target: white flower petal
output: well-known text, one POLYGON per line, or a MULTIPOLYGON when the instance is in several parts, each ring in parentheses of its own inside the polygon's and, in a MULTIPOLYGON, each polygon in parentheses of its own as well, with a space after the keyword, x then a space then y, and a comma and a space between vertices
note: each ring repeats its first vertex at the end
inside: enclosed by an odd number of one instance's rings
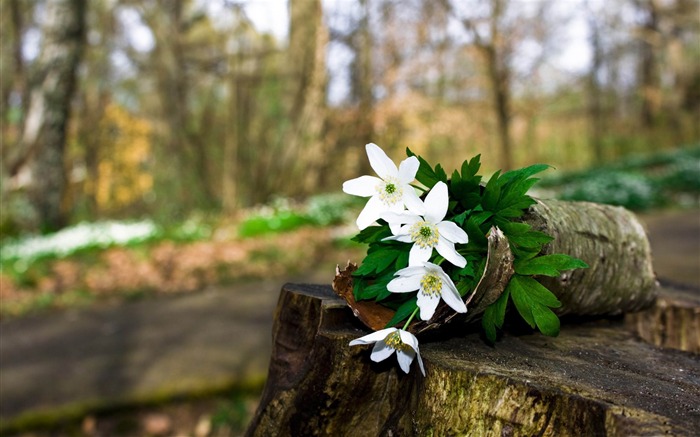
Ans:
POLYGON ((381 219, 385 220, 388 224, 402 224, 406 223, 406 216, 402 212, 390 211, 385 212, 381 215, 381 219))
POLYGON ((371 166, 377 174, 379 176, 383 179, 392 178, 390 177, 398 178, 398 169, 394 163, 386 154, 383 150, 373 143, 366 144, 366 150, 369 160, 371 166))
POLYGON ((442 298, 446 304, 459 313, 466 313, 467 309, 465 304, 459 295, 459 293, 450 280, 446 283, 443 278, 443 288, 441 294, 442 298))
POLYGON ((466 266, 466 259, 455 250, 453 243, 440 236, 437 244, 436 249, 440 255, 444 257, 448 261, 459 268, 466 266))
POLYGON ((398 173, 398 178, 401 182, 405 184, 409 184, 414 180, 420 165, 419 160, 415 156, 411 156, 404 160, 399 164, 398 173))
POLYGON ((414 350, 408 350, 406 351, 397 351, 397 359, 401 368, 404 372, 408 374, 410 370, 410 366, 413 361, 416 354, 414 350))
POLYGON ((351 346, 363 344, 368 344, 377 342, 384 339, 391 333, 397 331, 397 328, 387 328, 377 331, 376 331, 367 335, 351 341, 349 344, 351 346))
POLYGON ((414 335, 409 332, 405 330, 399 329, 399 333, 401 340, 403 343, 408 345, 412 348, 417 352, 419 352, 418 340, 417 339, 414 335))
POLYGON ((348 194, 364 197, 368 197, 377 193, 376 189, 377 185, 382 184, 382 180, 373 176, 362 176, 357 178, 349 180, 343 183, 343 191, 348 194))
POLYGON ((427 261, 423 263, 425 270, 432 270, 438 272, 438 274, 446 275, 443 270, 440 266, 435 264, 428 261, 427 261))
POLYGON ((379 362, 384 360, 393 354, 395 350, 387 345, 384 341, 378 341, 375 345, 370 356, 371 360, 375 362, 379 362))
POLYGON ((415 352, 417 356, 418 360, 419 366, 423 375, 425 376, 425 371, 423 363, 420 354, 418 340, 414 335, 407 331, 399 330, 399 334, 403 343, 409 345, 415 352))
POLYGON ((423 320, 429 320, 433 316, 437 306, 440 300, 440 295, 434 295, 432 296, 419 292, 417 296, 417 304, 420 309, 420 318, 423 320))
POLYGON ((371 196, 364 208, 359 215, 356 221, 358 228, 361 230, 365 229, 379 219, 382 214, 385 210, 385 206, 378 196, 371 196))
POLYGON ((383 238, 382 241, 398 241, 406 243, 411 243, 412 241, 409 235, 405 234, 398 234, 400 235, 396 235, 383 238))
POLYGON ((427 222, 436 224, 443 220, 447 212, 448 204, 449 203, 447 186, 444 182, 440 181, 433 186, 433 187, 427 195, 424 203, 425 203, 426 212, 424 216, 427 222))
POLYGON ((409 253, 409 266, 422 265, 422 263, 429 260, 432 253, 432 247, 422 248, 414 243, 409 253))
MULTIPOLYGON (((399 276, 406 276, 421 275, 421 276, 425 274, 426 269, 424 265, 414 265, 416 266, 411 266, 398 270, 395 274, 399 276)), ((423 263, 428 264, 435 265, 430 263, 423 263)))
POLYGON ((422 276, 422 274, 409 276, 398 277, 391 280, 387 285, 387 290, 394 293, 400 293, 411 292, 419 289, 422 276))
POLYGON ((409 186, 406 186, 403 197, 403 201, 409 211, 415 214, 420 215, 424 215, 426 210, 423 202, 416 193, 413 187, 409 186))
POLYGON ((423 362, 421 356, 419 352, 417 352, 417 358, 421 372, 422 372, 423 376, 426 376, 426 374, 423 362))
POLYGON ((448 221, 442 221, 436 225, 440 234, 448 240, 454 243, 458 243, 465 244, 468 242, 468 237, 465 231, 456 224, 456 223, 448 221))
MULTIPOLYGON (((394 236, 398 235, 400 234, 401 224, 399 223, 389 223, 390 230, 394 236)), ((404 234, 403 236, 408 238, 409 241, 402 241, 405 242, 410 242, 410 236, 404 234)))
POLYGON ((421 220, 421 217, 416 214, 406 211, 401 212, 391 211, 387 211, 381 215, 381 218, 389 223, 395 223, 404 225, 411 225, 421 220))

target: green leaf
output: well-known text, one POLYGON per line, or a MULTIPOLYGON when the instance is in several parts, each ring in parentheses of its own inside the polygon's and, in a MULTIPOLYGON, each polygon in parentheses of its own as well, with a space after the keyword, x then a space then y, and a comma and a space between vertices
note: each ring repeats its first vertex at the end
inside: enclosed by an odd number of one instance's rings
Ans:
POLYGON ((497 211, 498 202, 500 198, 501 192, 501 186, 499 182, 500 169, 493 174, 484 188, 484 192, 481 203, 485 211, 497 211))
POLYGON ((385 328, 388 328, 396 325, 402 322, 413 313, 413 312, 417 307, 417 297, 413 297, 407 301, 402 304, 396 311, 393 318, 388 322, 385 328))
POLYGON ((408 266, 409 255, 409 251, 403 251, 397 258, 395 264, 395 270, 397 271, 408 266))
POLYGON ((514 179, 525 179, 553 167, 547 164, 535 164, 530 166, 505 172, 502 177, 504 183, 510 181, 514 179))
POLYGON ((501 229, 508 238, 511 238, 512 236, 521 235, 527 233, 531 229, 530 225, 526 223, 514 222, 508 222, 508 223, 501 225, 501 229))
POLYGON ((581 260, 565 254, 550 254, 514 263, 516 273, 523 275, 540 275, 556 277, 563 271, 581 268, 588 268, 587 264, 581 260))
POLYGON ((551 310, 545 306, 538 305, 533 307, 532 311, 537 327, 543 334, 554 337, 558 335, 560 330, 560 321, 556 314, 551 310))
POLYGON ((462 179, 478 178, 480 181, 481 177, 476 175, 480 168, 481 163, 480 162, 480 153, 468 161, 464 161, 461 168, 462 179))
POLYGON ((545 244, 551 242, 554 238, 542 232, 532 230, 522 234, 516 235, 507 235, 510 243, 525 249, 538 249, 545 244))
POLYGON ((557 308, 561 306, 561 303, 553 293, 539 282, 533 278, 528 276, 521 276, 517 275, 513 277, 517 279, 518 283, 526 292, 531 301, 553 308, 557 308))
POLYGON ((487 339, 492 343, 494 343, 496 339, 496 328, 502 328, 505 318, 505 314, 510 292, 508 288, 506 288, 499 298, 492 304, 487 307, 482 318, 482 327, 484 328, 487 339))
POLYGON ((440 165, 437 165, 435 170, 433 170, 430 164, 421 157, 412 152, 409 148, 406 148, 406 153, 408 157, 414 156, 418 158, 420 164, 416 176, 416 180, 430 189, 439 181, 447 182, 447 175, 440 165))
POLYGON ((374 299, 381 300, 379 297, 386 291, 386 287, 388 283, 391 279, 390 275, 388 279, 383 277, 372 284, 364 288, 358 293, 360 298, 359 300, 363 300, 374 299))
POLYGON ((381 239, 391 235, 391 232, 388 226, 369 226, 361 231, 350 240, 360 243, 371 243, 381 241, 381 239))
POLYGON ((468 245, 486 248, 488 243, 486 236, 480 227, 481 222, 478 221, 478 218, 471 216, 464 225, 463 228, 467 234, 469 239, 468 245))
POLYGON ((525 321, 534 329, 536 325, 532 312, 532 308, 533 304, 528 295, 527 291, 520 282, 521 276, 514 275, 511 279, 506 289, 508 289, 518 312, 525 321))
POLYGON ((394 264, 403 251, 391 247, 387 245, 373 244, 370 248, 367 255, 358 270, 353 273, 353 276, 364 276, 371 275, 376 272, 378 274, 387 269, 390 265, 394 264))
POLYGON ((488 341, 493 344, 496 340, 497 335, 496 331, 495 320, 496 314, 495 316, 496 309, 491 305, 486 308, 482 316, 482 327, 484 330, 485 335, 488 341))

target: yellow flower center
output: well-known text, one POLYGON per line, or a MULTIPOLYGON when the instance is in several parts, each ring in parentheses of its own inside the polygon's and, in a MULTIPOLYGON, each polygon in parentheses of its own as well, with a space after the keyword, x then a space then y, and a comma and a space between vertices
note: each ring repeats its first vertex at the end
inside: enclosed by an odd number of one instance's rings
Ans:
POLYGON ((411 347, 402 342, 399 332, 396 331, 386 337, 385 342, 388 346, 395 350, 400 351, 407 351, 411 347))
POLYGON ((382 183, 377 185, 376 189, 382 202, 387 205, 393 205, 401 201, 403 197, 403 190, 400 185, 398 180, 394 178, 389 178, 382 183))
POLYGON ((419 221, 412 225, 409 230, 409 234, 413 242, 422 248, 431 248, 437 245, 439 238, 439 233, 436 225, 423 221, 419 221))
POLYGON ((436 274, 432 273, 428 273, 423 276, 420 283, 422 293, 428 296, 433 296, 440 295, 442 290, 442 281, 436 274))

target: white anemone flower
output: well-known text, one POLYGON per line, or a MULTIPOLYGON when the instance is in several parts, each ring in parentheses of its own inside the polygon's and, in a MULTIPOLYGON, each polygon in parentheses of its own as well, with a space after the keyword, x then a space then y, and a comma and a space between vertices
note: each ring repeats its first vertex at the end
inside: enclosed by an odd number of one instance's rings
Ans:
POLYGON ((420 355, 417 337, 405 330, 394 328, 386 328, 354 340, 349 343, 350 346, 375 343, 370 357, 372 361, 377 362, 382 361, 386 359, 396 352, 398 362, 401 368, 405 373, 409 373, 410 367, 415 357, 417 357, 421 372, 425 376, 424 366, 420 355))
POLYGON ((370 198, 366 205, 358 217, 356 222, 360 230, 364 229, 380 218, 382 214, 388 211, 397 212, 404 211, 404 206, 415 213, 422 214, 424 210, 424 206, 414 189, 409 184, 414 180, 420 164, 415 156, 403 160, 397 168, 393 161, 387 156, 383 150, 373 143, 366 144, 366 150, 371 166, 379 177, 371 176, 362 176, 343 183, 343 191, 348 194, 370 198))
POLYGON ((432 317, 441 298, 445 301, 445 303, 457 312, 462 313, 467 312, 467 308, 451 278, 446 274, 440 266, 429 262, 425 262, 421 265, 406 267, 396 272, 397 277, 388 283, 387 288, 392 293, 404 293, 418 290, 417 299, 417 304, 420 309, 420 318, 427 321, 432 317))
POLYGON ((448 261, 459 267, 466 267, 466 259, 455 250, 455 243, 465 244, 469 241, 466 232, 453 222, 443 220, 447 212, 449 199, 447 185, 440 180, 427 195, 424 204, 426 213, 422 216, 409 211, 401 213, 388 212, 383 214, 381 218, 385 219, 390 225, 393 235, 383 240, 395 240, 408 243, 414 243, 409 253, 409 266, 421 265, 430 259, 434 248, 448 261))

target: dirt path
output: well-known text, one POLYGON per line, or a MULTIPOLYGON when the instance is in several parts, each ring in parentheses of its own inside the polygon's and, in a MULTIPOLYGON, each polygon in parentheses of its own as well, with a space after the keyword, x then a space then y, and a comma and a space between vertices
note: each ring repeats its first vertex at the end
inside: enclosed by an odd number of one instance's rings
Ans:
POLYGON ((681 211, 665 211, 639 216, 646 225, 652 250, 653 264, 658 277, 663 281, 700 287, 700 209, 681 211))
POLYGON ((0 322, 0 420, 5 425, 9 419, 32 416, 73 414, 78 410, 91 410, 176 396, 209 393, 232 387, 253 388, 260 387, 266 375, 270 351, 272 315, 283 280, 272 280, 228 287, 211 288, 198 293, 156 298, 83 310, 65 311, 0 322))

